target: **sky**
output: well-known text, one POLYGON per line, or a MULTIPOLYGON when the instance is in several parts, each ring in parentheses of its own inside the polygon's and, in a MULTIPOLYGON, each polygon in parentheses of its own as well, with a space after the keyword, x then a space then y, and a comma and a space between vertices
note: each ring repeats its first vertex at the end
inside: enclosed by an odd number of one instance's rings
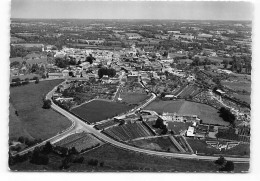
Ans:
POLYGON ((11 18, 24 18, 47 19, 169 19, 210 20, 253 20, 253 5, 249 2, 223 2, 219 1, 211 2, 192 2, 156 1, 89 1, 79 1, 45 0, 12 0, 11 5, 11 18))

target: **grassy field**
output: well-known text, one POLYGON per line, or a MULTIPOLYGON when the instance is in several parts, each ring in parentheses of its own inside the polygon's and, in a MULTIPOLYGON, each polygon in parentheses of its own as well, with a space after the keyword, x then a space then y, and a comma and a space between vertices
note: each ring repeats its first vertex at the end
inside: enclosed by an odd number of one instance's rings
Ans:
POLYGON ((163 101, 157 100, 148 105, 145 109, 151 110, 155 111, 160 114, 164 112, 174 113, 175 112, 178 114, 191 114, 198 115, 199 118, 203 120, 203 123, 217 124, 224 125, 229 125, 229 123, 225 122, 219 115, 218 110, 212 107, 205 104, 196 103, 183 100, 171 101, 163 101))
POLYGON ((245 156, 249 156, 250 154, 250 145, 248 144, 242 144, 242 143, 230 149, 226 150, 222 149, 224 150, 221 151, 207 144, 206 141, 202 140, 198 140, 191 138, 186 138, 186 139, 190 145, 194 152, 200 153, 204 153, 212 155, 215 154, 233 155, 245 156))
POLYGON ((38 84, 33 83, 23 86, 10 88, 10 103, 9 126, 9 136, 10 140, 15 139, 22 135, 30 137, 30 138, 45 139, 49 138, 55 135, 59 132, 65 129, 71 125, 71 123, 68 119, 51 109, 43 109, 42 106, 43 105, 42 100, 43 96, 51 90, 55 86, 62 82, 62 80, 54 80, 50 81, 42 81, 38 84), (16 109, 18 112, 18 116, 14 115, 16 109))
POLYGON ((221 83, 226 86, 234 90, 238 90, 241 91, 245 90, 246 91, 251 92, 251 82, 247 81, 239 82, 232 82, 222 81, 221 83))
POLYGON ((249 95, 235 94, 233 94, 233 96, 242 101, 244 101, 250 104, 251 104, 251 96, 249 95))
MULTIPOLYGON (((69 168, 63 171, 86 171, 91 172, 95 171, 99 172, 104 171, 119 171, 123 172, 128 171, 134 171, 141 172, 139 171, 152 172, 160 171, 165 172, 218 172, 218 167, 214 163, 210 161, 206 161, 192 160, 163 158, 163 157, 148 155, 130 151, 120 149, 112 146, 108 144, 104 144, 104 145, 96 149, 94 149, 83 154, 84 160, 82 164, 76 163, 71 164, 69 168), (104 163, 103 167, 99 166, 91 166, 87 164, 90 159, 97 159, 99 163, 102 162, 104 163)), ((33 164, 28 161, 22 162, 10 167, 11 170, 26 171, 32 170, 35 171, 53 171, 58 170, 61 163, 64 158, 59 157, 58 155, 51 154, 47 157, 49 157, 49 165, 37 165, 33 164)), ((249 167, 249 163, 234 163, 235 168, 234 170, 235 172, 248 171, 249 167)))
POLYGON ((137 104, 149 98, 149 96, 145 93, 122 93, 121 92, 120 97, 122 100, 122 102, 125 102, 129 104, 137 104))
POLYGON ((119 103, 106 101, 99 100, 95 100, 88 103, 82 105, 71 110, 71 112, 72 112, 77 115, 83 119, 89 121, 87 122, 93 123, 109 118, 113 117, 121 113, 124 113, 134 107, 132 106, 127 106, 129 105, 119 103))
MULTIPOLYGON (((205 161, 178 159, 163 158, 158 156, 154 156, 123 150, 106 144, 99 148, 91 151, 84 154, 83 155, 86 159, 95 158, 101 161, 104 161, 104 166, 106 170, 126 171, 131 171, 129 170, 138 171, 171 171, 188 172, 186 171, 195 172, 193 171, 200 172, 212 172, 217 171, 216 165, 211 162, 205 161)), ((248 164, 235 164, 235 171, 237 172, 244 171, 248 170, 249 166, 248 164)), ((87 164, 81 164, 80 166, 76 165, 69 170, 84 170, 87 164)), ((97 168, 98 170, 102 170, 102 168, 97 168)))
POLYGON ((171 152, 178 152, 178 150, 168 137, 156 137, 154 138, 145 139, 135 140, 128 143, 132 144, 135 145, 135 146, 147 149, 160 151, 171 152))

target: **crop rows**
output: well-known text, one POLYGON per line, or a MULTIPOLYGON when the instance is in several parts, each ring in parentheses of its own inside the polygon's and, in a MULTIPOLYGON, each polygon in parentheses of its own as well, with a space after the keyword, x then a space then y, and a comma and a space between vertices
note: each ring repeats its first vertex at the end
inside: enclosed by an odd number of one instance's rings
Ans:
POLYGON ((186 143, 184 139, 180 136, 176 136, 173 138, 175 138, 177 142, 178 140, 178 142, 183 149, 187 152, 191 152, 191 150, 190 150, 188 145, 186 143))
POLYGON ((153 136, 152 132, 149 131, 143 124, 144 123, 139 122, 137 123, 125 124, 120 126, 116 126, 111 128, 106 129, 104 132, 114 138, 123 141, 127 141, 133 139, 139 138, 142 137, 153 136))
POLYGON ((95 146, 101 143, 98 139, 93 136, 89 134, 73 142, 63 145, 63 147, 70 148, 75 147, 75 149, 79 152, 80 152, 88 148, 94 147, 95 146))
POLYGON ((101 143, 102 142, 95 137, 90 134, 84 133, 84 132, 82 133, 77 133, 69 136, 55 144, 55 145, 64 147, 69 148, 75 147, 76 150, 80 152, 85 149, 93 147, 101 143))
POLYGON ((186 86, 183 91, 179 96, 183 98, 190 95, 191 96, 195 96, 198 92, 199 94, 200 88, 196 86, 186 86))
POLYGON ((173 91, 173 95, 177 96, 184 88, 185 87, 181 87, 173 91))

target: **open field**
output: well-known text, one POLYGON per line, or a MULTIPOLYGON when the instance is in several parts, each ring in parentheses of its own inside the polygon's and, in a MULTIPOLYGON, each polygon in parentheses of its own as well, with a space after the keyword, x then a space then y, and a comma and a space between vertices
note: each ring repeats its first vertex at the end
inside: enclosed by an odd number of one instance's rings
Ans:
POLYGON ((248 92, 251 92, 251 82, 247 81, 239 82, 222 81, 221 83, 226 86, 230 88, 230 89, 242 91, 244 90, 248 92))
POLYGON ((9 106, 9 137, 10 140, 17 138, 21 136, 26 137, 30 139, 34 138, 28 133, 21 120, 20 117, 15 115, 15 109, 11 103, 9 106))
MULTIPOLYGON (((126 171, 128 170, 139 171, 143 170, 144 171, 177 171, 184 172, 191 171, 189 172, 195 171, 200 172, 205 171, 211 171, 213 172, 218 170, 215 164, 211 162, 203 161, 192 160, 178 159, 162 158, 162 157, 148 155, 124 150, 105 144, 99 148, 83 154, 84 157, 89 158, 96 158, 100 160, 104 161, 104 167, 108 170, 126 171)), ((245 171, 249 169, 249 164, 235 164, 235 172, 245 171)), ((72 170, 84 170, 87 164, 81 164, 80 167, 76 166, 69 168, 72 170)), ((102 171, 102 168, 97 169, 102 171)))
POLYGON ((24 133, 28 133, 33 138, 42 139, 46 139, 51 137, 55 135, 59 132, 65 129, 71 125, 71 123, 68 119, 51 109, 43 109, 42 106, 43 104, 42 99, 51 89, 63 81, 61 80, 54 80, 50 81, 43 81, 38 84, 33 83, 23 86, 10 88, 10 104, 9 135, 11 140, 15 139, 19 137, 19 135, 23 135, 24 133), (18 113, 18 118, 14 113, 14 108, 18 113))
POLYGON ((145 93, 136 93, 132 92, 134 93, 121 93, 120 96, 121 100, 122 98, 122 102, 125 102, 129 104, 137 104, 149 98, 149 96, 145 93))
POLYGON ((235 94, 233 94, 231 95, 242 101, 244 101, 250 104, 251 104, 251 96, 249 95, 235 94))
MULTIPOLYGON (((166 158, 162 157, 143 154, 125 150, 112 146, 108 144, 104 144, 104 145, 96 149, 94 149, 82 154, 84 160, 82 164, 76 163, 71 164, 69 168, 63 171, 90 171, 88 172, 97 171, 139 171, 154 172, 158 171, 169 172, 177 171, 182 172, 218 172, 218 167, 214 163, 209 161, 189 160, 182 159, 166 158), (92 166, 87 164, 90 159, 97 159, 99 163, 104 161, 104 166, 92 166)), ((29 171, 29 170, 34 171, 41 170, 50 171, 59 170, 59 167, 64 159, 64 158, 59 156, 55 154, 49 154, 49 161, 48 165, 37 165, 30 163, 27 159, 27 161, 10 166, 10 170, 29 171)), ((234 163, 234 172, 248 171, 249 167, 249 163, 234 163)))
POLYGON ((147 149, 160 151, 171 152, 179 152, 178 148, 175 146, 169 138, 168 136, 163 136, 165 137, 160 137, 150 138, 146 139, 134 140, 128 143, 135 145, 135 146, 147 149))
POLYGON ((226 150, 222 149, 222 151, 211 146, 207 144, 205 140, 199 140, 191 138, 186 138, 187 141, 195 153, 197 150, 197 153, 201 154, 205 154, 209 155, 218 154, 231 155, 248 156, 250 155, 250 144, 245 144, 241 143, 238 145, 232 148, 226 150))
POLYGON ((100 100, 95 100, 88 103, 82 105, 71 110, 71 112, 77 115, 83 119, 89 121, 87 122, 93 123, 106 119, 113 117, 121 113, 123 113, 133 108, 133 106, 129 106, 125 104, 100 100))
POLYGON ((164 112, 174 113, 175 112, 178 114, 191 114, 198 115, 199 118, 203 120, 203 123, 229 125, 229 123, 225 122, 219 115, 218 110, 212 107, 205 104, 202 104, 183 100, 171 101, 163 101, 157 100, 159 101, 155 101, 148 105, 145 109, 150 110, 156 111, 157 113, 161 114, 164 112))
POLYGON ((102 142, 94 136, 85 132, 80 132, 82 133, 76 133, 68 136, 60 141, 56 143, 55 144, 55 145, 65 147, 69 149, 71 149, 73 146, 79 152, 83 151, 89 148, 95 147, 100 145, 102 142))

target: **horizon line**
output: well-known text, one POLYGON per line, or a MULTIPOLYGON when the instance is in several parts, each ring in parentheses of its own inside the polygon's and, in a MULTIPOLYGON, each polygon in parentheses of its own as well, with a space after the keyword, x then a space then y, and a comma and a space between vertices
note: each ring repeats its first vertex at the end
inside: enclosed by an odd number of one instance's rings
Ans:
POLYGON ((143 18, 145 19, 133 18, 135 19, 129 18, 120 19, 114 18, 109 19, 103 18, 19 18, 15 17, 15 18, 10 17, 10 19, 18 19, 35 20, 163 20, 180 21, 184 21, 182 20, 187 21, 248 21, 252 22, 253 20, 250 19, 246 20, 242 20, 226 19, 147 19, 143 18))

